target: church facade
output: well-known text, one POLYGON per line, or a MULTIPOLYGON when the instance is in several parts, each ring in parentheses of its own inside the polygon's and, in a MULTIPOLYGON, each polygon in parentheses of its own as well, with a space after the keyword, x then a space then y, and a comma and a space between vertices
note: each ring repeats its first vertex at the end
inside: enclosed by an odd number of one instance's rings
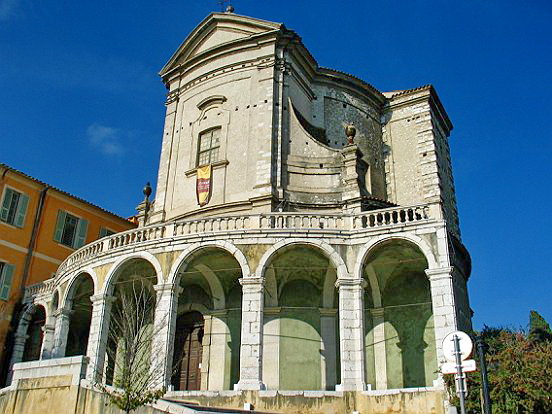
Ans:
MULTIPOLYGON (((191 33, 160 72, 167 90, 166 113, 155 199, 139 205, 140 227, 104 238, 80 248, 62 263, 54 278, 27 290, 27 310, 17 333, 24 339, 33 313, 40 309, 46 316, 41 359, 87 355, 86 377, 94 381, 111 381, 114 361, 108 357, 110 318, 123 288, 139 280, 147 284, 155 300, 151 362, 163 370, 160 381, 174 398, 192 391, 318 390, 359 392, 413 388, 439 389, 442 385, 438 371, 444 338, 449 332, 472 327, 466 284, 471 271, 470 257, 461 241, 448 141, 452 125, 433 86, 383 93, 352 75, 319 66, 298 35, 281 24, 228 13, 212 13, 191 33)), ((21 361, 16 351, 11 363, 21 361)))

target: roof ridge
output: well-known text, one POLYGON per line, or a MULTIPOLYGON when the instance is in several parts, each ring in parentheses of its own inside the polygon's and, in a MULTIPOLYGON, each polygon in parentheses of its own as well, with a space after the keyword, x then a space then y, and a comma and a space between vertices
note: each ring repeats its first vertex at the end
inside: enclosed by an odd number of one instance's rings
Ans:
POLYGON ((0 167, 1 167, 19 174, 47 188, 52 189, 72 198, 111 215, 117 218, 122 220, 129 221, 128 219, 112 212, 101 207, 82 198, 60 189, 36 178, 29 175, 2 162, 0 162, 0 167))
MULTIPOLYGON (((426 84, 421 86, 405 90, 397 91, 397 93, 392 94, 390 98, 390 99, 410 93, 422 90, 428 89, 432 89, 434 85, 430 84, 426 84)), ((394 91, 390 92, 391 93, 394 91)))
POLYGON ((383 93, 371 84, 360 78, 356 76, 346 72, 328 67, 320 66, 319 69, 321 70, 325 70, 345 75, 358 81, 367 86, 372 90, 383 96, 383 93))

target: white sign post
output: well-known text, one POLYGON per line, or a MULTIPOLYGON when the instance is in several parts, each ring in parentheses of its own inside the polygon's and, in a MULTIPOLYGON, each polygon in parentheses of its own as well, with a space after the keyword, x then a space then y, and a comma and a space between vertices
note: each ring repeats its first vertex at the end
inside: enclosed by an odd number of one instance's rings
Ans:
POLYGON ((461 414, 466 414, 465 407, 465 400, 467 389, 465 379, 464 371, 470 371, 475 370, 475 361, 471 360, 466 361, 473 349, 473 343, 470 337, 464 332, 460 331, 456 331, 449 334, 444 338, 442 346, 445 358, 451 362, 443 364, 442 369, 443 373, 456 373, 455 377, 456 383, 456 390, 460 400, 460 406, 461 414))

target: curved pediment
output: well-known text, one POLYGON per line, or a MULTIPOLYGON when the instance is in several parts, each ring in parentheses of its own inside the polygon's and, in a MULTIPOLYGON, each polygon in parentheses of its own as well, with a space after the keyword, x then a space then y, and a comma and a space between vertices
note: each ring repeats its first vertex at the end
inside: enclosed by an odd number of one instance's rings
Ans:
POLYGON ((199 25, 192 32, 185 40, 162 69, 160 75, 162 76, 175 67, 193 58, 218 46, 230 43, 263 33, 278 30, 284 26, 280 23, 276 23, 230 13, 212 13, 199 25))

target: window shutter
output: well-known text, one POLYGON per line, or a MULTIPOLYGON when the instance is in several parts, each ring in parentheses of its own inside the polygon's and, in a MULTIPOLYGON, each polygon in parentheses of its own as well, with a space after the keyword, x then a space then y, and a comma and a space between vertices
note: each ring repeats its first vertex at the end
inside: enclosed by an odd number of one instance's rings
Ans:
POLYGON ((7 220, 9 212, 9 208, 11 203, 12 194, 12 190, 8 188, 6 188, 3 201, 2 206, 0 210, 0 220, 5 221, 7 220))
POLYGON ((66 216, 66 212, 62 210, 59 210, 57 220, 54 237, 54 241, 61 242, 66 216))
POLYGON ((88 221, 83 219, 79 219, 79 221, 77 229, 77 236, 74 243, 74 248, 78 248, 82 247, 85 243, 86 236, 88 224, 88 221))
POLYGON ((2 273, 0 276, 0 300, 9 300, 9 294, 13 278, 14 265, 4 264, 2 273))
POLYGON ((25 217, 27 209, 29 198, 26 194, 21 194, 19 200, 15 221, 15 226, 19 227, 23 227, 24 225, 25 217))

